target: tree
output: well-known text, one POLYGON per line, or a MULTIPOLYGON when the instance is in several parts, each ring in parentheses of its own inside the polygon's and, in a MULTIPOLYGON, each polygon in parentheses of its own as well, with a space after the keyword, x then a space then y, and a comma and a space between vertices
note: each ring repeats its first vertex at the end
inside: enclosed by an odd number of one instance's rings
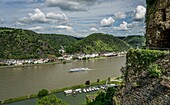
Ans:
POLYGON ((44 89, 40 90, 38 93, 38 97, 43 97, 47 95, 48 95, 48 90, 44 89))
POLYGON ((42 98, 39 98, 37 101, 36 105, 69 105, 67 103, 62 100, 58 98, 53 94, 52 95, 46 96, 42 98))
POLYGON ((100 92, 98 96, 97 96, 93 102, 87 103, 87 105, 112 105, 113 99, 113 97, 117 89, 113 87, 109 87, 106 91, 107 92, 100 92))
POLYGON ((85 82, 86 85, 90 85, 90 81, 89 80, 85 82))

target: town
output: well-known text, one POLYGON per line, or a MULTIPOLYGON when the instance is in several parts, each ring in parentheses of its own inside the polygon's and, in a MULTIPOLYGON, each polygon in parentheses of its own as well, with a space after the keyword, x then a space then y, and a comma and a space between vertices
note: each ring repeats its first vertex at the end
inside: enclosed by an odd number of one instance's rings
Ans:
POLYGON ((43 64, 53 62, 53 63, 58 62, 63 62, 63 63, 67 61, 78 60, 86 60, 95 58, 106 57, 121 56, 125 56, 126 54, 125 50, 124 52, 110 52, 104 53, 100 54, 102 53, 85 54, 75 54, 69 55, 71 54, 65 54, 63 53, 61 57, 52 58, 48 58, 34 59, 26 59, 22 60, 18 59, 12 59, 0 60, 0 66, 9 66, 13 65, 17 66, 24 65, 41 64, 43 64))

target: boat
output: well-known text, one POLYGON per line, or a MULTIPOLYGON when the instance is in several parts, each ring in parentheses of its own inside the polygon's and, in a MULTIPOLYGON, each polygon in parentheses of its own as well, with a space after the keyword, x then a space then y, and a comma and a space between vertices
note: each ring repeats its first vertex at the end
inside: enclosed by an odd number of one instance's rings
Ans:
POLYGON ((74 72, 87 71, 91 69, 87 68, 72 68, 74 69, 70 69, 69 72, 74 72))

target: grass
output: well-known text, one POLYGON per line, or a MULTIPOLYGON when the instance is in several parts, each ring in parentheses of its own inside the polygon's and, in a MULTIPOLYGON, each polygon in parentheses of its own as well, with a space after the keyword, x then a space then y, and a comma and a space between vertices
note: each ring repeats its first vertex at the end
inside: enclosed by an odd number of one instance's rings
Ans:
MULTIPOLYGON (((82 84, 73 86, 71 86, 63 88, 56 89, 49 91, 49 94, 54 94, 59 92, 63 92, 65 90, 74 89, 87 87, 92 86, 105 84, 106 82, 106 80, 101 80, 98 82, 93 82, 89 85, 82 84)), ((33 98, 37 98, 39 96, 36 94, 32 94, 30 95, 24 96, 13 98, 7 99, 2 101, 1 99, 0 104, 0 105, 3 104, 12 103, 13 102, 20 101, 33 98)), ((111 83, 116 83, 114 82, 108 82, 111 83)))

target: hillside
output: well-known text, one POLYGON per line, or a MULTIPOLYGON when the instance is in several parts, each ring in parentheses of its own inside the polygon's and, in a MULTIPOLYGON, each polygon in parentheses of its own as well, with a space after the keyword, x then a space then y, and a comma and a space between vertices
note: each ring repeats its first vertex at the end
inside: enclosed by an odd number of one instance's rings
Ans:
POLYGON ((105 34, 99 33, 92 34, 87 37, 83 38, 76 38, 72 36, 63 35, 57 34, 39 34, 29 30, 18 29, 10 28, 0 28, 0 59, 19 59, 38 58, 42 58, 50 56, 48 55, 53 55, 58 56, 60 55, 58 50, 61 49, 61 45, 66 51, 66 53, 80 53, 78 52, 88 53, 101 52, 99 53, 105 52, 120 51, 124 51, 130 49, 130 45, 116 37, 112 35, 105 34))
POLYGON ((112 35, 105 34, 99 33, 96 33, 92 34, 81 40, 76 42, 73 47, 72 50, 72 51, 77 52, 89 53, 98 52, 105 52, 120 51, 128 50, 130 47, 130 45, 123 41, 117 38, 112 35))
POLYGON ((122 39, 122 40, 126 42, 132 46, 134 48, 138 47, 141 48, 144 46, 145 46, 145 40, 146 40, 144 36, 134 35, 130 36, 128 36, 122 39))
POLYGON ((58 51, 60 48, 61 50, 61 46, 65 49, 68 54, 70 51, 70 46, 71 48, 78 39, 79 41, 79 39, 72 36, 63 35, 59 34, 39 34, 42 39, 47 42, 55 49, 58 51))
POLYGON ((33 58, 37 58, 46 57, 48 53, 49 54, 55 55, 56 50, 49 45, 49 44, 42 40, 41 39, 38 35, 38 34, 32 31, 19 29, 5 28, 0 28, 0 58, 5 59, 22 59, 33 58))

